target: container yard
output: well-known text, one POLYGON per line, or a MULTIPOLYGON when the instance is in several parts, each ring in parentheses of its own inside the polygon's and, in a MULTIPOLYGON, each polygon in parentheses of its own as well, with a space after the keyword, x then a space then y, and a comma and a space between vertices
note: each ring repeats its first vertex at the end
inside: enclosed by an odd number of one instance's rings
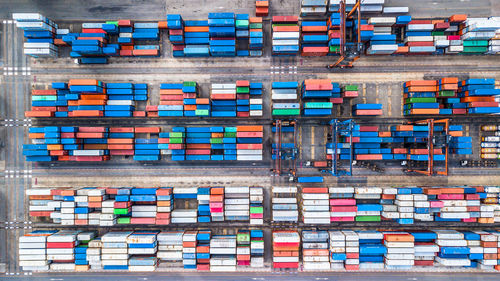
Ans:
POLYGON ((0 174, 0 276, 7 280, 203 280, 370 280, 497 280, 500 272, 500 2, 491 0, 459 1, 362 0, 204 1, 65 1, 4 1, 0 14, 0 174))

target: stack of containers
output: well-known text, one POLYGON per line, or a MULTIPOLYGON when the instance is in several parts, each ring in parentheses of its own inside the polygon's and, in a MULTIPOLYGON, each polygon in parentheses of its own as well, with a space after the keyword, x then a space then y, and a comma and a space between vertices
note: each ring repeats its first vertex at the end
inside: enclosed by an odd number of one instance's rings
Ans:
POLYGON ((496 32, 500 29, 500 23, 497 18, 467 18, 462 26, 461 33, 461 38, 463 41, 463 53, 470 54, 480 54, 487 53, 489 49, 489 41, 496 36, 496 32))
POLYGON ((459 137, 453 137, 451 138, 450 147, 450 152, 454 154, 461 155, 473 154, 472 153, 472 137, 461 136, 459 137))
POLYGON ((157 201, 156 203, 157 207, 156 212, 156 218, 155 223, 158 225, 166 225, 170 224, 171 220, 171 213, 174 207, 173 192, 173 187, 165 187, 163 188, 158 188, 156 191, 156 197, 157 201))
POLYGON ((130 201, 134 203, 131 208, 132 212, 130 222, 132 224, 156 224, 157 207, 151 203, 156 203, 156 188, 132 188, 131 190, 130 201))
POLYGON ((157 256, 160 261, 160 265, 171 265, 175 264, 179 265, 183 258, 183 252, 182 254, 183 246, 183 231, 171 231, 165 232, 161 231, 157 236, 158 245, 158 249, 157 256))
POLYGON ((460 88, 459 89, 458 96, 462 102, 468 102, 467 111, 468 114, 496 114, 500 113, 500 108, 499 104, 496 100, 496 98, 500 93, 500 89, 495 89, 495 79, 467 79, 469 80, 464 80, 459 83, 460 88))
POLYGON ((263 86, 262 82, 251 82, 250 84, 249 82, 250 93, 249 91, 250 96, 249 103, 250 117, 259 117, 263 116, 263 102, 262 96, 263 90, 263 86))
POLYGON ((452 267, 467 267, 471 266, 471 262, 467 255, 470 255, 470 250, 467 246, 467 241, 463 238, 465 238, 464 234, 459 232, 455 230, 433 230, 437 235, 436 244, 440 247, 440 251, 438 255, 435 260, 439 266, 452 267))
POLYGON ((335 86, 329 79, 308 79, 303 81, 301 89, 302 97, 303 100, 309 100, 306 102, 304 102, 304 108, 303 112, 304 116, 328 116, 332 114, 333 103, 328 100, 332 97, 333 88, 338 88, 339 93, 340 91, 339 85, 335 83, 335 86), (327 99, 327 102, 322 101, 323 99, 327 99), (313 100, 315 101, 308 101, 313 100))
POLYGON ((160 151, 158 143, 158 138, 138 138, 138 134, 146 134, 146 136, 151 137, 151 135, 158 134, 160 133, 161 129, 160 127, 135 127, 134 130, 135 136, 136 136, 134 148, 134 158, 133 156, 134 161, 156 161, 160 160, 160 151))
POLYGON ((184 41, 185 45, 184 50, 184 55, 188 57, 192 57, 209 56, 209 28, 207 20, 186 20, 184 23, 184 41))
POLYGON ((210 205, 210 187, 199 187, 197 192, 198 210, 198 222, 210 222, 211 220, 210 205))
POLYGON ((210 190, 210 210, 211 220, 214 222, 219 222, 224 221, 224 188, 222 187, 212 187, 210 190))
POLYGON ((481 236, 478 231, 470 232, 472 231, 465 231, 467 232, 462 232, 464 235, 464 237, 467 242, 467 247, 469 248, 470 254, 468 255, 467 256, 471 263, 470 267, 474 268, 483 267, 489 267, 491 268, 487 268, 491 270, 492 267, 481 264, 482 260, 485 258, 485 253, 484 249, 482 245, 481 236))
POLYGON ((196 265, 196 269, 199 270, 206 271, 210 270, 210 251, 211 231, 209 230, 200 230, 197 235, 196 260, 197 259, 196 265))
POLYGON ((262 187, 253 186, 249 188, 250 202, 250 206, 249 210, 250 214, 250 225, 261 225, 264 223, 263 220, 263 213, 264 209, 263 204, 263 200, 264 196, 262 187))
POLYGON ((382 188, 374 187, 370 188, 358 187, 355 192, 355 199, 360 202, 357 202, 357 211, 355 221, 362 221, 366 222, 369 221, 374 222, 381 221, 381 212, 383 209, 382 205, 380 204, 380 200, 382 192, 382 188))
MULTIPOLYGON (((345 85, 343 88, 341 95, 342 98, 353 98, 358 97, 358 85, 345 85)), ((333 96, 332 95, 331 101, 334 103, 342 103, 343 100, 339 100, 342 102, 334 102, 332 99, 337 97, 333 96)))
POLYGON ((47 258, 47 238, 51 235, 57 232, 56 230, 36 230, 19 237, 19 241, 18 245, 19 249, 19 265, 23 270, 28 271, 45 271, 49 269, 49 262, 47 258))
POLYGON ((105 234, 101 237, 102 246, 101 253, 102 251, 101 259, 102 265, 104 270, 128 270, 129 268, 128 264, 129 258, 127 243, 127 238, 134 232, 128 231, 118 231, 114 232, 109 232, 105 234))
MULTIPOLYGON (((170 42, 173 44, 172 51, 174 57, 180 57, 184 56, 185 43, 184 32, 184 22, 181 15, 177 14, 168 14, 167 17, 167 21, 169 37, 170 42)), ((202 52, 203 50, 199 51, 202 52)))
POLYGON ((209 13, 208 17, 209 33, 210 38, 209 43, 211 56, 217 56, 221 57, 234 56, 236 55, 236 44, 235 13, 209 13))
POLYGON ((75 271, 75 249, 79 244, 78 235, 81 231, 66 230, 62 230, 58 232, 47 237, 46 251, 47 253, 47 260, 51 261, 50 266, 50 270, 58 270, 75 271))
MULTIPOLYGON (((443 30, 446 35, 446 39, 449 40, 449 46, 445 50, 445 54, 454 54, 463 52, 464 47, 459 30, 460 27, 467 18, 466 14, 460 15, 453 15, 444 21, 450 25, 447 29, 443 30)), ((436 28, 437 30, 437 25, 436 28)))
POLYGON ((374 116, 381 115, 383 114, 382 109, 382 104, 357 104, 353 106, 353 110, 352 114, 355 116, 374 116))
POLYGON ((342 232, 345 237, 345 250, 346 254, 345 267, 346 270, 359 270, 359 262, 360 254, 359 241, 359 237, 357 233, 351 230, 342 230, 342 232))
POLYGON ((275 269, 289 268, 294 269, 299 269, 299 257, 300 241, 300 237, 299 233, 295 230, 275 230, 272 232, 273 254, 273 262, 272 267, 275 269))
POLYGON ((329 246, 328 242, 329 238, 329 233, 326 231, 306 231, 305 229, 302 233, 302 254, 303 264, 304 270, 311 270, 315 271, 322 270, 330 270, 329 253, 329 246))
POLYGON ((236 235, 237 245, 237 252, 236 250, 237 258, 237 265, 240 266, 250 266, 251 259, 251 255, 250 244, 251 238, 250 231, 248 230, 238 230, 237 237, 236 235))
MULTIPOLYGON (((361 19, 360 26, 359 28, 357 20, 354 21, 353 32, 354 30, 354 36, 358 37, 358 33, 361 33, 359 34, 360 36, 361 42, 366 42, 370 40, 374 34, 374 29, 375 31, 374 25, 368 24, 368 20, 364 19, 361 19)), ((397 18, 396 24, 401 24, 398 19, 405 16, 401 16, 397 18)))
POLYGON ((259 126, 237 126, 236 129, 237 151, 237 161, 263 161, 263 126, 257 125, 259 126))
MULTIPOLYGON (((484 231, 475 231, 475 235, 476 234, 480 236, 480 244, 483 249, 483 255, 482 259, 480 259, 478 263, 481 270, 494 270, 494 267, 498 265, 497 259, 498 247, 498 233, 492 233, 484 231)), ((473 253, 471 248, 471 252, 469 256, 471 260, 474 259, 470 257, 473 253)), ((468 241, 467 237, 464 238, 468 241)), ((480 256, 475 255, 478 257, 480 256)))
MULTIPOLYGON (((183 209, 175 208, 171 213, 171 223, 197 223, 197 209, 183 209)), ((183 200, 196 199, 197 197, 197 187, 182 188, 174 187, 173 191, 174 195, 174 200, 179 199, 183 200)))
POLYGON ((412 235, 406 232, 384 232, 383 238, 384 240, 384 244, 387 248, 387 253, 385 256, 385 268, 392 270, 410 269, 413 267, 415 258, 414 251, 414 243, 415 239, 412 235))
POLYGON ((156 257, 158 248, 157 239, 157 232, 137 231, 128 236, 127 239, 128 254, 130 255, 129 264, 129 271, 155 271, 157 266, 157 257, 156 257))
POLYGON ((23 29, 24 37, 28 39, 24 44, 24 54, 37 58, 40 57, 58 57, 58 47, 54 43, 55 34, 58 27, 56 23, 42 15, 38 13, 13 13, 12 17, 16 22, 16 27, 23 29))
POLYGON ((250 247, 250 266, 253 268, 260 268, 264 267, 264 234, 262 230, 250 230, 250 240, 251 238, 250 247))
POLYGON ((435 26, 431 20, 417 20, 413 19, 406 27, 406 32, 404 42, 409 48, 408 50, 410 54, 428 54, 436 52, 436 48, 432 32, 434 30, 435 26))
POLYGON ((227 84, 211 84, 211 93, 210 95, 212 107, 212 117, 236 117, 237 115, 236 110, 237 112, 236 101, 237 96, 236 83, 229 83, 227 84))
POLYGON ((328 192, 328 188, 324 187, 302 187, 302 212, 303 222, 306 224, 330 224, 329 196, 328 192))
POLYGON ((235 235, 214 235, 210 240, 210 271, 236 271, 237 265, 237 261, 236 256, 237 252, 236 243, 237 245, 237 240, 235 235))
POLYGON ((299 43, 300 33, 297 16, 273 16, 272 21, 272 40, 273 38, 272 47, 272 55, 283 56, 296 56, 299 52, 299 43))
POLYGON ((301 17, 314 16, 320 16, 318 17, 324 16, 327 10, 327 7, 329 3, 328 0, 302 0, 301 3, 301 17))
POLYGON ((187 81, 179 84, 160 84, 160 103, 157 108, 158 112, 158 116, 172 117, 187 116, 210 116, 210 105, 208 99, 199 98, 198 93, 198 88, 196 82, 187 81))
MULTIPOLYGON (((429 114, 439 114, 439 104, 436 98, 436 91, 438 91, 438 84, 436 80, 415 80, 404 83, 404 115, 429 114)), ((448 92, 445 92, 444 95, 448 95, 448 92)))
POLYGON ((184 269, 197 269, 196 258, 197 236, 198 231, 185 231, 182 237, 182 260, 184 269))
MULTIPOLYGON (((249 20, 249 37, 249 55, 253 57, 256 56, 262 56, 263 52, 263 31, 262 18, 260 17, 250 17, 249 20)), ((268 2, 266 1, 260 1, 263 2, 268 2)))
POLYGON ((268 15, 269 9, 269 1, 267 0, 263 1, 257 0, 256 3, 256 16, 260 17, 264 17, 268 15))
POLYGON ((330 222, 354 221, 356 216, 357 208, 356 203, 356 199, 354 199, 354 187, 329 187, 330 201, 329 199, 330 207, 330 222))
MULTIPOLYGON (((159 40, 159 33, 158 22, 152 22, 148 23, 134 23, 134 29, 132 35, 132 39, 135 41, 144 41, 159 40)), ((140 56, 155 57, 159 56, 159 45, 134 45, 134 49, 132 51, 132 56, 140 56)))
POLYGON ((236 37, 238 41, 238 48, 236 52, 237 57, 238 56, 250 56, 248 48, 247 50, 248 45, 245 40, 249 40, 250 35, 249 26, 249 15, 247 14, 236 14, 236 19, 235 23, 236 29, 236 37))
POLYGON ((333 55, 334 54, 340 54, 341 49, 340 51, 341 35, 342 37, 341 30, 341 24, 340 13, 337 11, 331 14, 327 21, 328 33, 328 40, 329 54, 333 55))
POLYGON ((236 116, 239 117, 249 117, 250 115, 250 82, 247 80, 240 80, 236 81, 236 104, 237 112, 236 116))
POLYGON ((300 115, 300 103, 297 102, 298 97, 297 94, 298 82, 272 82, 272 95, 271 97, 273 101, 272 110, 272 115, 296 116, 300 115))
POLYGON ((499 144, 500 140, 497 136, 500 136, 500 127, 496 125, 484 125, 480 127, 482 132, 489 132, 485 134, 495 134, 495 136, 491 135, 484 135, 481 139, 481 159, 500 159, 500 148, 499 144))
POLYGON ((435 257, 439 251, 439 247, 434 243, 437 237, 436 233, 428 231, 419 231, 417 232, 412 232, 411 234, 414 238, 414 252, 410 250, 405 253, 409 254, 414 253, 415 259, 413 264, 416 266, 434 266, 434 261, 435 257))
POLYGON ((328 55, 329 49, 328 45, 329 39, 327 32, 327 21, 301 21, 302 38, 302 45, 301 56, 324 56, 328 55))
POLYGON ((86 252, 88 263, 89 264, 91 269, 96 270, 102 270, 101 251, 102 246, 101 239, 102 238, 96 238, 98 239, 94 239, 88 243, 88 248, 86 252))
POLYGON ((333 270, 339 270, 345 268, 345 262, 347 257, 346 254, 346 237, 342 231, 329 231, 329 241, 330 263, 330 268, 333 270))
POLYGON ((407 188, 399 188, 396 196, 395 205, 397 206, 397 210, 399 214, 398 223, 401 224, 413 224, 414 220, 415 207, 414 202, 414 196, 411 192, 411 189, 407 188))
POLYGON ((293 222, 297 224, 298 220, 297 191, 297 186, 285 187, 279 187, 273 186, 272 189, 273 196, 272 201, 272 220, 275 222, 293 222))
POLYGON ((366 55, 389 55, 394 53, 398 50, 398 46, 396 43, 396 35, 392 34, 392 27, 397 21, 396 17, 372 17, 368 19, 368 24, 374 26, 374 32, 369 41, 369 46, 366 51, 366 55))
POLYGON ((358 231, 360 252, 359 256, 360 266, 360 270, 384 270, 384 255, 388 256, 387 255, 387 250, 383 243, 383 233, 376 231, 358 231))
MULTIPOLYGON (((129 188, 125 188, 121 189, 115 189, 116 193, 113 212, 113 216, 109 215, 102 215, 100 218, 100 225, 104 224, 105 225, 110 224, 108 225, 113 225, 116 223, 130 224, 131 220, 130 216, 132 209, 132 203, 130 199, 130 193, 131 193, 129 188)), ((104 214, 104 209, 102 213, 104 214)))
POLYGON ((249 187, 224 187, 224 212, 225 220, 230 221, 250 221, 250 210, 249 212, 250 200, 249 187))

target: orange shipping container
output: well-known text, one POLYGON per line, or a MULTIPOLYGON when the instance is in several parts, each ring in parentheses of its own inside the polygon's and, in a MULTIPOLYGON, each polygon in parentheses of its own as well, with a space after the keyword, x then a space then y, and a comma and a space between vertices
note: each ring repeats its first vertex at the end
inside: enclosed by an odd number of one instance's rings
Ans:
POLYGON ((210 190, 210 194, 212 194, 219 195, 224 194, 224 188, 211 188, 210 190))
POLYGON ((256 1, 256 7, 269 7, 269 1, 256 1))
POLYGON ((258 132, 263 131, 263 126, 237 126, 237 132, 258 132))
POLYGON ((433 92, 438 91, 438 87, 436 86, 410 86, 409 88, 408 86, 408 91, 411 92, 433 92))
POLYGON ((29 133, 29 138, 33 139, 44 138, 44 133, 29 133))
POLYGON ((416 114, 433 115, 438 115, 439 113, 439 109, 411 109, 410 112, 412 114, 416 114))
POLYGON ((53 112, 51 111, 25 111, 25 117, 51 117, 53 116, 53 112))
POLYGON ((159 21, 158 24, 158 28, 161 29, 167 29, 168 27, 168 22, 166 21, 159 21))
POLYGON ((68 84, 71 85, 92 85, 97 86, 99 85, 99 81, 95 79, 70 79, 68 84))
POLYGON ((79 100, 78 103, 78 105, 106 105, 107 100, 79 100))
POLYGON ((182 89, 160 89, 160 95, 168 94, 169 95, 174 95, 172 94, 178 95, 176 94, 182 95, 183 93, 182 89))
POLYGON ((262 23, 262 17, 250 17, 249 19, 249 23, 262 23))
POLYGON ((299 26, 274 26, 273 29, 274 32, 299 32, 299 26))
POLYGON ((134 146, 131 144, 107 144, 108 148, 106 148, 111 150, 115 149, 134 149, 134 146))
POLYGON ((457 84, 458 86, 458 77, 445 77, 447 78, 442 78, 440 81, 441 84, 457 84))
POLYGON ((108 144, 134 144, 133 139, 123 139, 118 138, 114 139, 108 139, 108 144))
POLYGON ((160 131, 160 127, 135 127, 135 133, 159 133, 160 131))
POLYGON ((32 89, 32 95, 57 95, 57 91, 55 90, 38 90, 34 89, 33 91, 32 89))
POLYGON ((103 116, 103 112, 98 110, 76 110, 71 112, 73 117, 99 117, 103 116))
POLYGON ((207 26, 186 26, 185 28, 184 26, 184 31, 187 32, 209 32, 209 27, 207 26))
POLYGON ((437 86, 438 84, 437 80, 412 80, 405 83, 407 84, 405 85, 410 86, 437 86))
POLYGON ((48 144, 47 146, 47 150, 63 150, 63 145, 59 144, 48 144))

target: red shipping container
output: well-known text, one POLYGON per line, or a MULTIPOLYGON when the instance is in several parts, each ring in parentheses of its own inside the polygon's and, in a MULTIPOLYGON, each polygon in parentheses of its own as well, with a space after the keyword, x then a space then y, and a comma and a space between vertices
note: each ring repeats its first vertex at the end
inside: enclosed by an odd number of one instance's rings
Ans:
POLYGON ((330 98, 330 102, 332 102, 334 104, 342 104, 343 102, 343 98, 330 98))
POLYGON ((156 219, 154 218, 144 218, 132 217, 130 221, 131 224, 155 224, 156 219))
POLYGON ((47 248, 74 248, 75 246, 75 242, 47 242, 46 245, 47 248))
POLYGON ((131 50, 120 50, 119 54, 121 55, 119 56, 133 56, 133 51, 131 50))
POLYGON ((250 86, 250 82, 247 80, 237 80, 236 82, 236 86, 239 87, 248 87, 250 86))
POLYGON ((249 112, 243 112, 239 111, 241 112, 237 112, 237 117, 249 117, 249 112))
POLYGON ((129 27, 131 26, 131 20, 119 20, 118 22, 118 26, 129 27))
POLYGON ((133 111, 133 117, 146 117, 146 112, 144 111, 133 111))
POLYGON ((49 217, 52 212, 50 211, 30 211, 29 214, 30 216, 35 217, 49 217))
POLYGON ((107 32, 102 29, 98 28, 82 28, 82 33, 102 33, 107 34, 107 32))
POLYGON ((34 95, 57 95, 57 90, 48 90, 34 89, 31 94, 34 95))
POLYGON ((356 156, 355 154, 355 159, 358 160, 382 160, 382 154, 357 154, 356 156))
POLYGON ((161 127, 135 127, 135 133, 159 133, 161 131, 160 128, 161 127))
POLYGON ((53 112, 51 111, 25 111, 25 117, 53 117, 53 112))
POLYGON ((377 132, 379 130, 378 126, 360 126, 359 130, 362 132, 377 132))
POLYGON ((105 127, 79 127, 78 130, 79 133, 102 133, 107 131, 105 127))
POLYGON ((210 155, 211 150, 209 149, 188 149, 187 151, 186 149, 186 154, 189 155, 210 155))
POLYGON ((272 22, 294 22, 294 23, 298 22, 298 16, 273 16, 272 18, 272 22))
POLYGON ((273 262, 273 268, 297 268, 299 267, 299 263, 297 262, 273 262))

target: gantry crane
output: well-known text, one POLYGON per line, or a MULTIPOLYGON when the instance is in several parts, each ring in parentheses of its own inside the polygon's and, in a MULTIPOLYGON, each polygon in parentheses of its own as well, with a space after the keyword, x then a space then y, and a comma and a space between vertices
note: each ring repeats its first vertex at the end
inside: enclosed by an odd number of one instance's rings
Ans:
POLYGON ((290 166, 288 170, 290 176, 296 176, 297 160, 298 153, 297 144, 297 124, 296 120, 276 120, 272 123, 275 129, 275 147, 273 147, 273 151, 274 161, 275 165, 273 170, 275 174, 280 175, 282 174, 283 165, 282 162, 287 160, 290 161, 290 166), (290 143, 284 144, 283 141, 283 127, 293 127, 293 142, 290 147, 290 143))
POLYGON ((360 6, 362 0, 357 0, 351 11, 346 15, 346 7, 345 0, 341 0, 339 4, 340 24, 340 45, 339 52, 340 56, 338 60, 334 63, 326 66, 330 69, 337 67, 344 68, 351 68, 353 63, 359 58, 363 48, 363 44, 361 42, 361 34, 360 30, 361 26, 361 11, 360 6), (357 13, 357 24, 358 28, 357 35, 355 41, 351 42, 347 42, 346 29, 346 21, 352 19, 355 12, 357 13))
POLYGON ((343 121, 339 121, 338 119, 332 119, 330 122, 331 135, 332 143, 332 164, 330 173, 334 176, 352 176, 353 152, 353 131, 355 126, 355 122, 351 119, 343 121), (339 147, 339 139, 341 136, 345 137, 349 137, 349 170, 340 170, 339 155, 338 151, 339 147))
POLYGON ((433 120, 435 119, 427 119, 408 123, 410 124, 421 125, 428 125, 428 131, 427 142, 428 156, 427 167, 425 170, 421 170, 414 168, 407 169, 410 172, 414 172, 422 174, 429 176, 435 175, 441 175, 448 176, 448 167, 449 145, 450 138, 449 131, 449 119, 433 120), (435 146, 445 150, 445 167, 444 171, 434 171, 434 152, 435 146), (444 135, 438 136, 434 135, 434 124, 443 124, 443 131, 444 135))

